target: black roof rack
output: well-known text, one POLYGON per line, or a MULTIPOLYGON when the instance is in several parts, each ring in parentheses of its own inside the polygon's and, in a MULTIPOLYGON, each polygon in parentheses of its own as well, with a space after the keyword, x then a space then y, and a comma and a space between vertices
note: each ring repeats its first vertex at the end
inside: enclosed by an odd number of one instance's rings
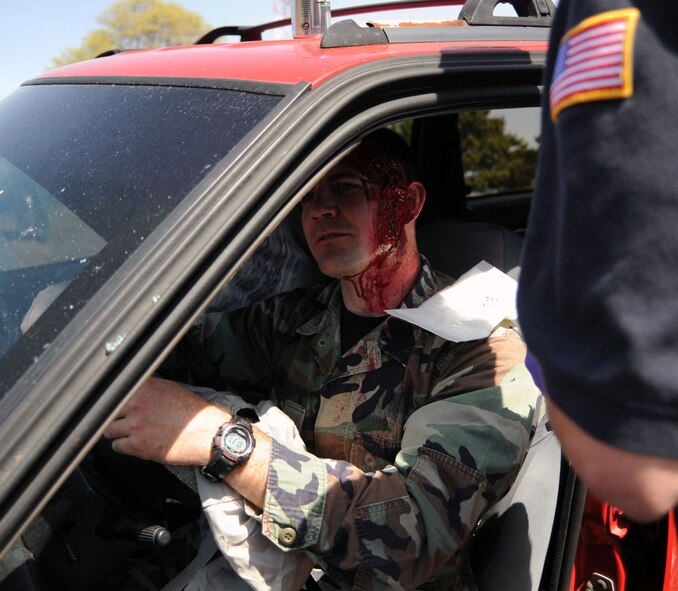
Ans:
POLYGON ((551 0, 466 0, 459 16, 459 20, 464 20, 470 25, 493 25, 526 26, 549 27, 555 11, 555 6, 551 0), (512 5, 518 17, 494 16, 493 11, 501 1, 512 5))
MULTIPOLYGON (((387 2, 331 10, 332 17, 338 17, 370 13, 380 11, 390 11, 430 7, 453 6, 463 6, 458 17, 469 25, 498 25, 548 27, 555 12, 555 6, 551 0, 392 0, 387 2), (508 17, 494 16, 494 11, 499 2, 512 4, 518 17, 508 17)), ((291 25, 291 19, 287 18, 258 25, 244 26, 223 26, 210 31, 198 40, 195 44, 210 44, 225 36, 239 36, 241 41, 250 41, 261 40, 264 31, 291 25)), ((367 32, 365 39, 376 39, 376 35, 367 32)), ((324 46, 337 46, 333 44, 324 46)))

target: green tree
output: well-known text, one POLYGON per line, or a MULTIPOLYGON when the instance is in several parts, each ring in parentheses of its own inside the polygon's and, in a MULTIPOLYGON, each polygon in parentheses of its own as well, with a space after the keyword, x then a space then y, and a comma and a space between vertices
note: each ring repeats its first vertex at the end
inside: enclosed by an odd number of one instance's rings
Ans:
POLYGON ((533 187, 537 163, 537 149, 529 146, 525 140, 505 130, 505 119, 500 116, 491 116, 489 111, 462 112, 459 116, 459 125, 465 181, 472 192, 507 191, 524 189, 533 187))
POLYGON ((78 48, 69 48, 52 60, 52 66, 56 67, 92 58, 101 53, 113 49, 120 49, 124 50, 190 44, 211 28, 199 14, 187 10, 178 4, 161 0, 117 0, 96 19, 103 27, 90 32, 84 39, 78 48))

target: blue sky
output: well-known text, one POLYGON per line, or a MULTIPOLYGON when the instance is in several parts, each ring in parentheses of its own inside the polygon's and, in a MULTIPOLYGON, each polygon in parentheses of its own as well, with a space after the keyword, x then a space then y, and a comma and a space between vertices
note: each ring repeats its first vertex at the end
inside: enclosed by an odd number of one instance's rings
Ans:
MULTIPOLYGON (((11 1, 2 2, 2 20, 0 40, 0 99, 10 93, 24 81, 48 70, 52 59, 67 48, 79 46, 85 35, 98 27, 97 16, 112 4, 113 0, 25 0, 21 2, 11 1)), ((275 20, 274 0, 174 0, 186 8, 201 14, 206 21, 214 27, 227 24, 254 24, 275 20)), ((414 14, 407 11, 392 12, 390 18, 406 18, 433 19, 436 11, 440 19, 441 9, 428 9, 414 14)), ((375 3, 380 0, 332 0, 332 7, 341 7, 375 3)), ((458 9, 450 8, 445 14, 445 18, 452 17, 458 9)))

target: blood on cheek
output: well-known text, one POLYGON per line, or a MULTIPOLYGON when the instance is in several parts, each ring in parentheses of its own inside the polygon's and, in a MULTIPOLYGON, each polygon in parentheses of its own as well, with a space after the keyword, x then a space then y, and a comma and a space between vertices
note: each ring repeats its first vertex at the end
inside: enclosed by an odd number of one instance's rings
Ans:
POLYGON ((399 284, 398 275, 405 249, 399 248, 404 241, 404 227, 410 220, 411 213, 408 207, 406 180, 399 162, 378 159, 370 162, 369 173, 372 180, 368 188, 369 201, 373 204, 374 222, 370 229, 371 258, 369 263, 360 273, 346 278, 352 282, 358 296, 365 301, 371 311, 381 313, 386 306, 386 294, 389 284, 399 284))

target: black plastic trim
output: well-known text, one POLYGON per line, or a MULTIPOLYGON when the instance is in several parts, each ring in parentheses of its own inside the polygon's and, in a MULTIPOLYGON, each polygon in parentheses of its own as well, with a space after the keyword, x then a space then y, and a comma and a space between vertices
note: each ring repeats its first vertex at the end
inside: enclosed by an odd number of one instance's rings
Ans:
POLYGON ((346 19, 338 22, 330 26, 322 36, 320 48, 331 48, 355 46, 359 46, 388 43, 389 41, 383 29, 379 28, 361 27, 354 21, 350 19, 346 19))
POLYGON ((187 77, 127 76, 70 76, 66 77, 44 77, 32 79, 25 82, 21 86, 65 84, 147 86, 160 86, 216 89, 231 90, 275 96, 285 96, 293 89, 295 85, 280 83, 273 83, 235 79, 187 77))
POLYGON ((437 42, 517 42, 533 42, 548 41, 549 29, 545 28, 532 28, 528 29, 519 27, 477 26, 472 28, 467 26, 459 26, 457 27, 422 27, 386 28, 384 31, 390 43, 437 42))
POLYGON ((99 58, 108 57, 119 54, 125 52, 125 50, 119 49, 110 49, 96 55, 94 59, 99 58))
POLYGON ((587 493, 587 488, 576 475, 564 457, 561 468, 561 481, 564 485, 559 496, 559 501, 556 513, 556 522, 549 549, 550 564, 544 570, 539 588, 548 591, 569 591, 572 573, 584 511, 587 493))
POLYGON ((321 48, 357 46, 392 43, 447 42, 510 41, 531 42, 548 41, 550 31, 546 28, 526 29, 522 27, 482 26, 469 27, 465 26, 441 27, 389 27, 385 28, 373 27, 362 27, 352 20, 348 19, 332 24, 324 34, 321 41, 321 48))
POLYGON ((556 9, 551 0, 467 0, 460 13, 459 18, 474 26, 482 25, 549 27, 556 9), (501 1, 512 5, 518 16, 512 17, 494 16, 494 10, 501 1))

